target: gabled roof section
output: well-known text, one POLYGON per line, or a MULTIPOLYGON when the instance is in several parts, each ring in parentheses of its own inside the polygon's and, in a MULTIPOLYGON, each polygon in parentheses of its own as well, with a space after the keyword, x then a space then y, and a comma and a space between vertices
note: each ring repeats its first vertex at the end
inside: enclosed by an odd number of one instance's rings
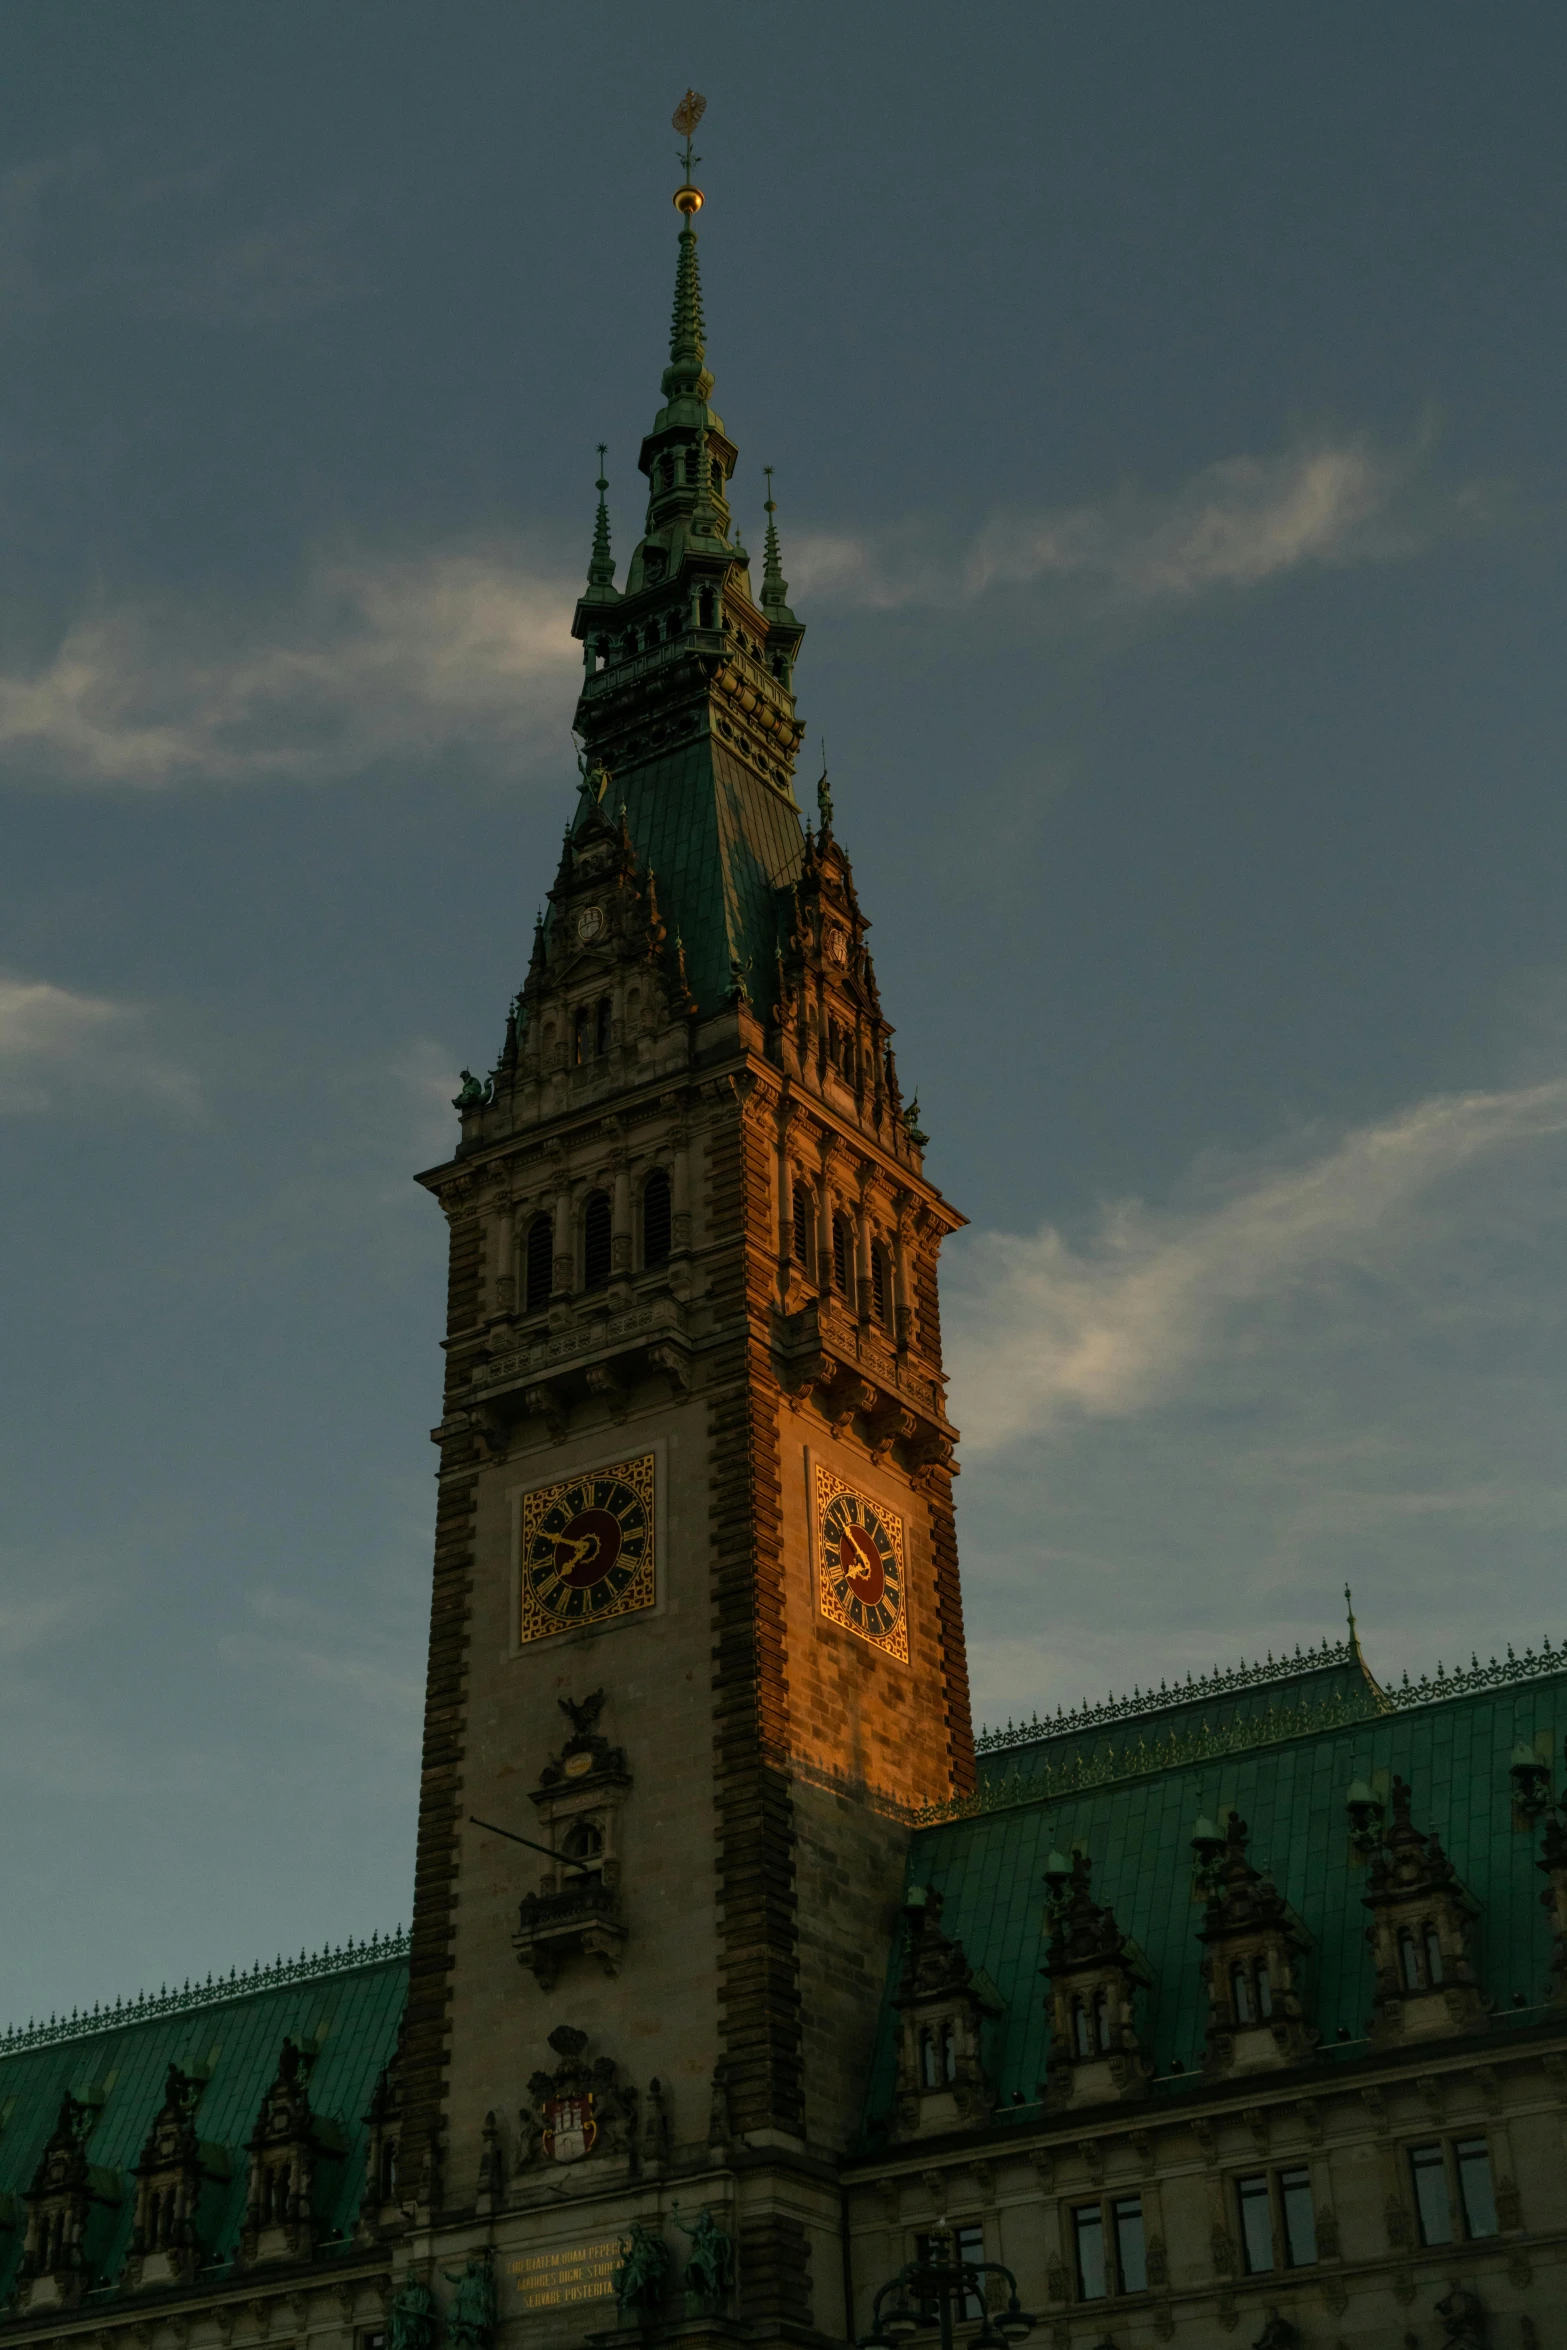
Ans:
POLYGON ((228 2153, 228 2173, 206 2231, 213 2279, 231 2262, 245 2221, 248 2143, 287 2037, 305 2050, 311 2111, 343 2132, 344 2152, 321 2168, 315 2207, 329 2258, 335 2241, 347 2253, 364 2184, 363 2118, 379 2075, 394 2053, 407 1987, 406 1938, 279 1967, 223 1985, 136 2002, 115 2014, 42 2027, 0 2040, 0 2298, 10 2291, 22 2253, 26 2195, 67 2093, 95 2108, 87 2155, 118 2196, 94 2262, 105 2282, 87 2296, 81 2314, 110 2299, 129 2245, 134 2205, 134 2169, 164 2098, 169 2065, 204 2081, 194 2118, 200 2141, 228 2153))
MULTIPOLYGON (((1360 1717, 1287 1731, 1279 1677, 1232 1692, 1238 1709, 1205 1737, 1188 1725, 1161 1746, 1146 1715, 1124 1724, 1145 1745, 1082 1764, 1068 1739, 1052 1772, 1016 1750, 1016 1776, 990 1779, 969 1802, 929 1815, 910 1841, 909 1882, 942 1891, 945 1923, 1006 2003, 986 2045, 986 2067, 998 2098, 996 2127, 1038 2127, 1050 2029, 1041 1966, 1045 1868, 1052 1854, 1088 1853, 1097 1893, 1148 1961, 1153 1978, 1139 2026, 1156 2068, 1146 2112, 1211 2092, 1200 2067, 1207 2017, 1197 1932, 1204 1915, 1192 1843, 1195 1828, 1238 1812, 1249 1825, 1251 1857, 1271 1874, 1312 1941, 1305 1969, 1307 2013, 1322 2033, 1318 2073, 1363 2057, 1375 1986, 1366 1940, 1368 1869, 1352 1844, 1346 1798, 1358 1780, 1385 1802, 1395 1775, 1409 1782, 1421 1827, 1434 1832, 1478 1906, 1478 1974, 1495 2007, 1485 2029, 1498 2038, 1541 2021, 1552 1957, 1551 1923, 1541 1907, 1540 1836, 1515 1810, 1511 1769, 1517 1748, 1560 1756, 1567 1731, 1567 1650, 1547 1648, 1402 1686, 1360 1717), (1253 1694, 1276 1705, 1247 1716, 1238 1703, 1253 1694)), ((892 2110, 898 1956, 894 1952, 867 2103, 867 2149, 882 2146, 881 2122, 892 2110)), ((1350 1703, 1355 1683, 1343 1681, 1322 1704, 1350 1703)), ((1344 1672, 1333 1658, 1316 1675, 1344 1672)))
POLYGON ((982 1780, 1052 1778, 1068 1768, 1082 1768, 1138 1749, 1175 1749, 1193 1731, 1236 1732, 1288 1718, 1299 1728, 1333 1716, 1352 1721, 1385 1711, 1389 1701, 1372 1676, 1353 1631, 1347 1640, 1292 1655, 1220 1670, 1181 1683, 1081 1707, 1073 1712, 980 1732, 975 1742, 982 1780))

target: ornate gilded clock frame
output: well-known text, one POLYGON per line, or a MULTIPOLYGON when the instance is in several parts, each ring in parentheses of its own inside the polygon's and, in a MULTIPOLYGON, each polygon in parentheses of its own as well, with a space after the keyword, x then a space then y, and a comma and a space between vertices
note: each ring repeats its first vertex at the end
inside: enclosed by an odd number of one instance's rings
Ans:
POLYGON ((574 1643, 594 1634, 663 1614, 665 1606, 667 1573, 665 1545, 667 1446, 659 1437, 628 1446, 623 1436, 615 1449, 572 1464, 553 1476, 508 1488, 510 1513, 510 1588, 508 1650, 514 1659, 574 1643), (646 1464, 651 1486, 650 1541, 646 1572, 614 1608, 575 1624, 540 1622, 536 1630, 526 1631, 531 1601, 526 1572, 530 1523, 544 1498, 571 1484, 646 1464))
POLYGON ((813 1610, 817 1617, 899 1664, 909 1664, 909 1567, 906 1512, 807 1447, 805 1455, 813 1610), (825 1532, 826 1515, 840 1496, 851 1496, 876 1513, 889 1536, 898 1571, 899 1605, 894 1623, 882 1633, 855 1622, 839 1599, 830 1581, 825 1532))

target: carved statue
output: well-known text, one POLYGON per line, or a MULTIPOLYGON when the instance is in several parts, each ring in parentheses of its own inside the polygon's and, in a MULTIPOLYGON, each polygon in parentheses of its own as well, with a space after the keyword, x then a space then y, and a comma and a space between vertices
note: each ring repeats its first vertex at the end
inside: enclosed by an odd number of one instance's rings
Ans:
POLYGON ((688 2297, 699 2298, 708 2314, 718 2313, 727 2303, 734 2284, 734 2256, 732 2239, 719 2225, 711 2210, 705 2205, 691 2224, 682 2217, 677 2203, 670 2214, 676 2226, 691 2239, 691 2250, 687 2257, 685 2275, 688 2297))
POLYGON ((443 2275, 457 2287, 453 2312, 448 2327, 449 2338, 456 2350, 486 2350, 493 2333, 496 2315, 495 2296, 490 2249, 486 2249, 470 2256, 462 2272, 442 2271, 443 2275))
POLYGON ((557 1701, 562 1712, 566 1715, 578 1737, 586 1738, 591 1737, 596 1728, 605 1700, 605 1690, 601 1688, 579 1701, 563 1698, 557 1701))
POLYGON ((622 2313, 635 2315, 645 2323, 654 2322, 661 2314, 669 2266, 669 2247, 656 2227, 637 2219, 632 2224, 630 2240, 620 2239, 621 2261, 614 2274, 613 2284, 617 2303, 622 2313))
POLYGON ((1486 2350, 1486 2314, 1477 2296, 1459 2281, 1455 2280, 1444 2297, 1435 2304, 1436 2312, 1444 2320, 1444 2338, 1449 2350, 1486 2350))
POLYGON ((406 2274, 392 2302, 388 2327, 388 2350, 434 2350, 438 2329, 433 2297, 428 2284, 413 2271, 406 2274))

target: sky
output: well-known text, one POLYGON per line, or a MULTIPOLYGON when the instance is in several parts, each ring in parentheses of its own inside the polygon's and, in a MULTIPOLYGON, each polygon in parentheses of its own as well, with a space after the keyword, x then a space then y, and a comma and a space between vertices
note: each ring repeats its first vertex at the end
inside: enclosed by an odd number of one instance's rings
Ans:
POLYGON ((674 260, 672 104, 698 86, 708 355, 761 540, 762 464, 773 464, 811 749, 824 739, 905 1085, 919 1090, 929 1173, 971 1222, 946 1253, 945 1299, 976 1715, 988 1722, 1338 1635, 1348 1581, 1373 1669, 1388 1680, 1566 1633, 1567 943, 1563 933, 1567 19, 1556 5, 1016 5, 733 8, 699 30, 624 4, 15 0, 0 14, 0 1830, 7 1861, 0 2023, 398 1924, 408 1912, 439 1391, 444 1231, 411 1174, 447 1153, 456 1070, 492 1060, 573 796, 571 601, 585 568, 600 438, 620 559, 635 540, 636 447, 656 405, 674 260))

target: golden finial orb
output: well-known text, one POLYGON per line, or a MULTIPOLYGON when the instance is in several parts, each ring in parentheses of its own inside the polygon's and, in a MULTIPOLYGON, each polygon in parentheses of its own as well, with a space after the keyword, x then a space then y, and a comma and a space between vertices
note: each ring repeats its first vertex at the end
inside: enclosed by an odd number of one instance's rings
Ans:
POLYGON ((692 164, 700 159, 692 151, 693 134, 705 111, 707 102, 704 96, 689 87, 672 115, 672 125, 683 138, 685 145, 680 159, 685 177, 682 184, 674 193, 673 202, 677 210, 688 219, 700 209, 704 200, 703 193, 691 181, 692 164))

